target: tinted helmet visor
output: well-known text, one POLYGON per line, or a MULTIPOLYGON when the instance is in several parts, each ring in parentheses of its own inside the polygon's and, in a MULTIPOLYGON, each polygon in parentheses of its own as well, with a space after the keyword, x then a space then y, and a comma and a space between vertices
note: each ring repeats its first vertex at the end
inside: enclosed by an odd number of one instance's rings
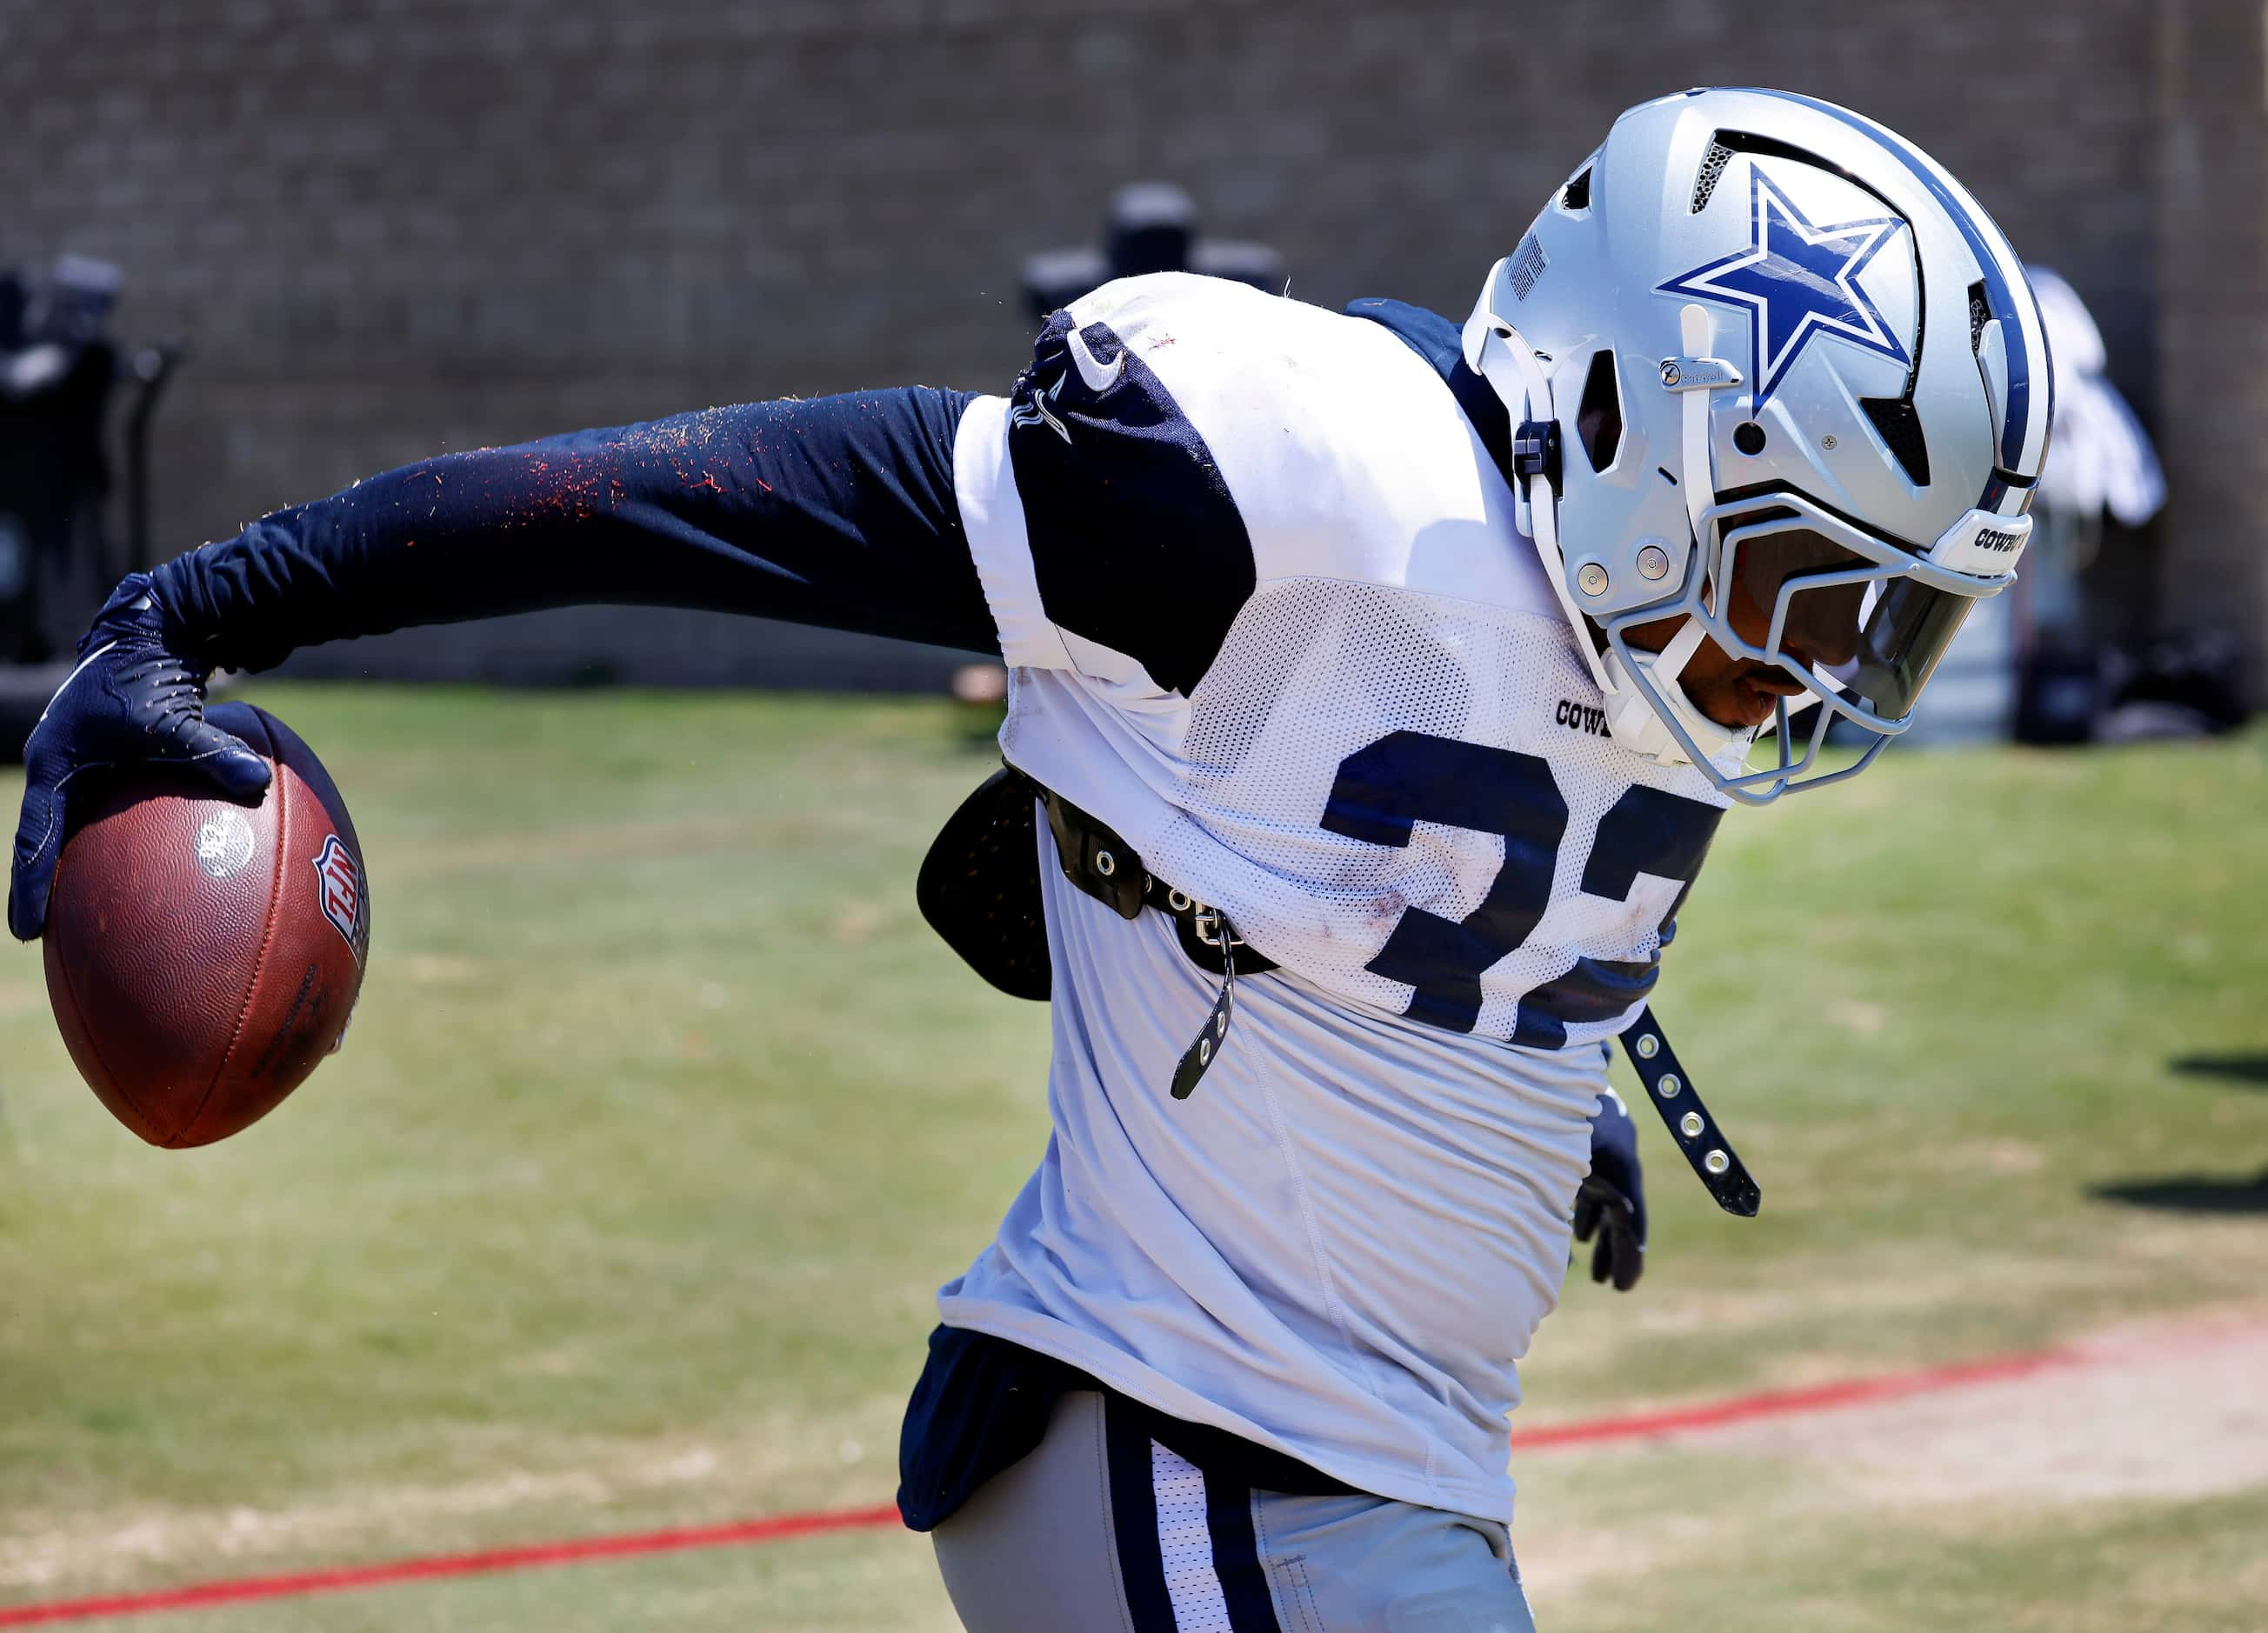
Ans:
POLYGON ((1809 529, 1797 528, 1747 539, 1737 547, 1734 574, 1737 585, 1734 611, 1736 631, 1767 657, 1785 657, 1832 676, 1845 701, 1885 721, 1906 717, 1973 602, 1973 598, 1932 587, 1905 577, 1902 563, 1869 559, 1809 529))
POLYGON ((1902 718, 1911 711, 1924 687, 1977 600, 1940 590, 1909 579, 1894 579, 1881 583, 1872 595, 1862 622, 1857 651, 1850 665, 1831 669, 1847 691, 1865 700, 1874 715, 1888 719, 1902 718))

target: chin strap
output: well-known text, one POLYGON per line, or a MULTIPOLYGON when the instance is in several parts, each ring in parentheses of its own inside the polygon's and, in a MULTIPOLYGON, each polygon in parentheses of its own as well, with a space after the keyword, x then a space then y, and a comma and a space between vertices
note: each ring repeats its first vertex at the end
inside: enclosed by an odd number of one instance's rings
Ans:
MULTIPOLYGON (((1706 636, 1699 621, 1688 616, 1660 653, 1631 652, 1631 664, 1640 669, 1665 704, 1677 712, 1681 723, 1704 754, 1713 760, 1745 745, 1751 733, 1719 725, 1692 707, 1678 680, 1706 636)), ((1608 696, 1609 725, 1617 742, 1666 764, 1686 762, 1690 757, 1625 666, 1623 655, 1610 648, 1604 655, 1604 665, 1619 687, 1608 696)))

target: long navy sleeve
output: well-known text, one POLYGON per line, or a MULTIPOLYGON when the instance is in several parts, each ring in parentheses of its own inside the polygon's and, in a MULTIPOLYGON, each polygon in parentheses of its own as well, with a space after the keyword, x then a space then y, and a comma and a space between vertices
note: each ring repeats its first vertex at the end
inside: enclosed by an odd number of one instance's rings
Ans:
POLYGON ((158 595, 192 654, 217 666, 258 669, 278 663, 296 647, 401 628, 585 603, 647 604, 729 611, 983 651, 998 646, 959 517, 953 477, 953 438, 969 394, 912 387, 818 399, 760 402, 431 459, 365 481, 326 499, 272 512, 232 539, 205 545, 156 570, 158 595))

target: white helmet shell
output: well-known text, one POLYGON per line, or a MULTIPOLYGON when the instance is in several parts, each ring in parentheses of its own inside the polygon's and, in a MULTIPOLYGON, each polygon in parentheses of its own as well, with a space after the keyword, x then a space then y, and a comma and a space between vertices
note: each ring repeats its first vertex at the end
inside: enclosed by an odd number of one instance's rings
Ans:
POLYGON ((1615 735, 1642 751, 1696 762, 1735 797, 1757 802, 1857 769, 1808 776, 1831 715, 1875 733, 1867 758, 1910 721, 1913 699, 1969 601, 2011 583, 2049 436, 2052 388, 2043 322, 2014 251, 1957 181, 1894 133, 1834 105, 1772 91, 1709 90, 1664 98, 1629 110, 1493 270, 1465 330, 1465 353, 1528 432, 1514 477, 1550 571, 1608 701, 1615 735), (1888 650, 1885 627, 1851 673, 1829 673, 1779 651, 1780 618, 1762 645, 1734 634, 1719 583, 1740 545, 1777 529, 1818 533, 1873 566, 1836 582, 1869 581, 1867 616, 1928 629, 1929 649, 1888 650), (1675 680, 1704 633, 1727 650, 1781 666, 1827 707, 1799 760, 1782 716, 1778 766, 1748 773, 1749 736, 1705 719, 1675 680), (1660 655, 1635 650, 1622 638, 1632 627, 1683 612, 1692 621, 1660 655), (1951 614, 1885 603, 1899 577, 1961 600, 1951 614))

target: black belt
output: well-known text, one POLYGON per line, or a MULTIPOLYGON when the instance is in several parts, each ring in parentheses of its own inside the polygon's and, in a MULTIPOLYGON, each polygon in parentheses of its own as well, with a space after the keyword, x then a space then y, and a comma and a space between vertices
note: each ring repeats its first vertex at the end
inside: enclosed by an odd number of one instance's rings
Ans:
POLYGON ((1130 922, 1149 908, 1174 920, 1184 953, 1196 963, 1222 976, 1222 984, 1202 1028, 1179 1059, 1169 1088, 1174 1099, 1187 1099, 1223 1045, 1233 1019, 1236 975, 1256 975, 1278 967, 1241 939, 1226 914, 1152 876, 1136 851, 1115 832, 1052 791, 1025 777, 1046 813, 1062 870, 1071 883, 1130 922))
MULTIPOLYGON (((1012 769, 1041 802, 1055 839, 1059 864, 1069 881, 1131 922, 1145 908, 1159 911, 1174 922, 1188 956, 1211 973, 1224 974, 1221 930, 1226 923, 1219 911, 1152 876, 1133 848, 1108 827, 1052 791, 1012 769)), ((1278 965, 1235 937, 1232 930, 1226 940, 1233 953, 1234 974, 1251 975, 1275 969, 1278 965)))
MULTIPOLYGON (((1277 964, 1242 941, 1226 914, 1152 876, 1131 845, 1101 822, 1012 767, 1006 767, 966 803, 932 848, 917 892, 925 916, 989 981, 1016 996, 1045 999, 1049 982, 1029 825, 1035 800, 1045 811, 1062 871, 1070 883, 1130 921, 1152 909, 1173 920, 1183 951, 1197 966, 1222 977, 1222 984, 1204 1026, 1177 1063, 1170 1090, 1175 1099, 1187 1099, 1224 1043, 1233 1015, 1235 979, 1277 968, 1277 964)), ((1705 1188, 1727 1212, 1753 1217, 1760 1206, 1760 1190, 1694 1089, 1649 1007, 1620 1036, 1646 1092, 1705 1188)))

